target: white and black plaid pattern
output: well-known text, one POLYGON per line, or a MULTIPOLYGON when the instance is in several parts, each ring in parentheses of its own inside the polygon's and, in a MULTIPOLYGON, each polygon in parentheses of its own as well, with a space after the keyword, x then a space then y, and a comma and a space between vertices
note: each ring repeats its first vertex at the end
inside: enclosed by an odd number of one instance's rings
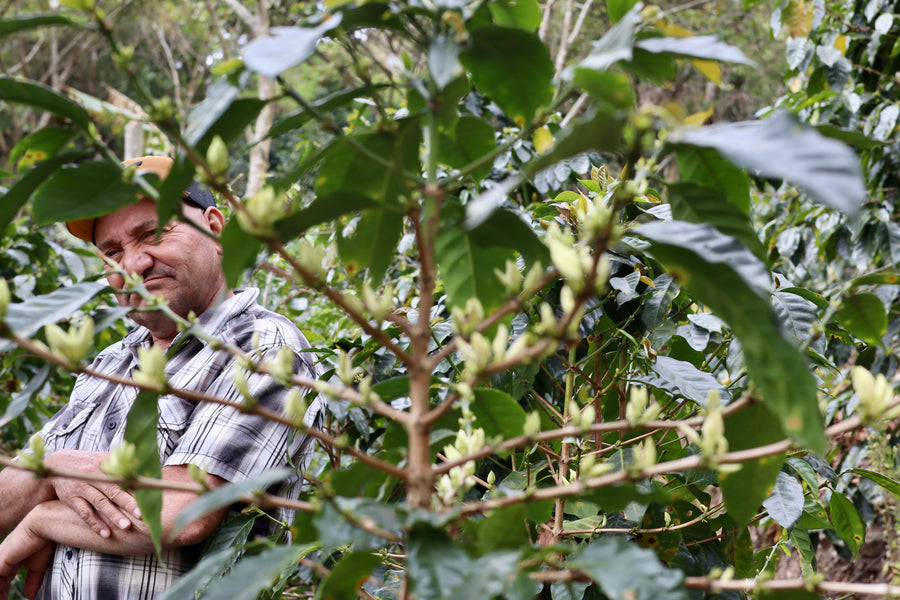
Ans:
MULTIPOLYGON (((298 498, 302 483, 301 473, 311 458, 312 440, 281 424, 218 404, 193 402, 169 395, 159 398, 158 444, 162 466, 193 464, 228 481, 239 481, 285 465, 296 467, 297 475, 267 491, 288 498, 298 498)), ((161 556, 115 556, 59 545, 55 552, 53 564, 45 576, 38 598, 91 600, 148 599, 160 594, 199 560, 199 546, 165 550, 161 556)), ((48 453, 62 448, 106 452, 122 441, 127 413, 138 394, 134 387, 117 385, 101 379, 79 375, 69 402, 42 429, 48 453)), ((262 308, 256 301, 259 291, 248 287, 199 317, 202 330, 257 357, 272 358, 280 347, 289 346, 295 350, 295 373, 315 379, 317 373, 307 341, 290 320, 262 308)), ((226 352, 212 350, 197 338, 175 339, 173 346, 185 341, 166 365, 167 378, 172 388, 193 390, 235 401, 242 400, 233 383, 234 359, 226 352)), ((149 332, 141 326, 99 354, 91 367, 101 373, 128 377, 138 367, 137 348, 149 343, 149 332)), ((261 406, 282 414, 286 390, 266 375, 247 374, 250 390, 261 406)), ((317 398, 305 416, 306 424, 318 427, 323 400, 317 398)), ((273 516, 290 524, 293 511, 275 510, 273 516)))

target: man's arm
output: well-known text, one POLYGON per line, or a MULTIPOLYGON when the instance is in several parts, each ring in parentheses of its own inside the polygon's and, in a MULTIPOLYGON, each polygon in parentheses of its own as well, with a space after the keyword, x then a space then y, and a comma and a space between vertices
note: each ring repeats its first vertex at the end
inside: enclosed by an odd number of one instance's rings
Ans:
MULTIPOLYGON (((0 545, 0 588, 4 578, 14 577, 20 565, 36 553, 43 551, 49 542, 53 542, 109 554, 136 555, 153 553, 154 549, 150 536, 145 524, 137 519, 133 519, 134 526, 124 529, 111 528, 109 538, 98 535, 74 510, 57 500, 50 500, 35 506, 0 545)), ((174 547, 198 543, 211 535, 224 517, 226 509, 221 509, 193 521, 176 534, 172 534, 177 517, 183 509, 197 499, 197 495, 191 492, 171 491, 163 491, 163 504, 161 514, 163 547, 174 547)), ((186 465, 162 467, 163 480, 181 482, 192 482, 186 465)), ((216 487, 224 483, 222 479, 208 474, 207 484, 211 487, 216 487)))

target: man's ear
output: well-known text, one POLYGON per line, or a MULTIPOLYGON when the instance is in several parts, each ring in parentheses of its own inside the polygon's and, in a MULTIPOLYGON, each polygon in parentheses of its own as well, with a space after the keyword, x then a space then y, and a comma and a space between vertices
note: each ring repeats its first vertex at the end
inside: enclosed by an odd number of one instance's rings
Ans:
POLYGON ((225 226, 225 218, 223 213, 216 207, 208 207, 204 213, 204 218, 210 230, 218 236, 220 236, 225 226))

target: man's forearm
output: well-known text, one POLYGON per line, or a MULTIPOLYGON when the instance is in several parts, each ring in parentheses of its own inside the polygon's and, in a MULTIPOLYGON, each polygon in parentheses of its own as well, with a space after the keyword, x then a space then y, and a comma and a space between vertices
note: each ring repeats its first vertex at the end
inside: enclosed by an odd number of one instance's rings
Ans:
POLYGON ((103 537, 96 532, 73 510, 58 500, 51 500, 38 505, 26 516, 21 525, 27 534, 56 543, 109 554, 128 555, 148 554, 155 551, 145 524, 137 519, 133 519, 133 526, 126 529, 111 528, 109 537, 103 537))
POLYGON ((0 537, 8 535, 25 517, 37 505, 52 499, 56 497, 55 491, 46 479, 39 478, 31 471, 11 467, 7 467, 0 472, 0 537))

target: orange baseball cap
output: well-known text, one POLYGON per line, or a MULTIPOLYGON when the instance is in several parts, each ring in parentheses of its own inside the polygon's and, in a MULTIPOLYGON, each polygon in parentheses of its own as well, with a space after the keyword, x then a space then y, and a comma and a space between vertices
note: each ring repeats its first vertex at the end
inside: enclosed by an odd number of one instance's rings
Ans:
MULTIPOLYGON (((165 156, 147 156, 123 161, 122 166, 128 167, 135 166, 138 173, 152 173, 157 175, 161 180, 168 176, 174 163, 172 158, 165 156)), ((209 189, 194 182, 184 191, 183 200, 203 209, 216 206, 215 198, 209 189)), ((70 233, 83 240, 93 243, 94 229, 97 217, 79 219, 65 222, 66 226, 70 233)))

